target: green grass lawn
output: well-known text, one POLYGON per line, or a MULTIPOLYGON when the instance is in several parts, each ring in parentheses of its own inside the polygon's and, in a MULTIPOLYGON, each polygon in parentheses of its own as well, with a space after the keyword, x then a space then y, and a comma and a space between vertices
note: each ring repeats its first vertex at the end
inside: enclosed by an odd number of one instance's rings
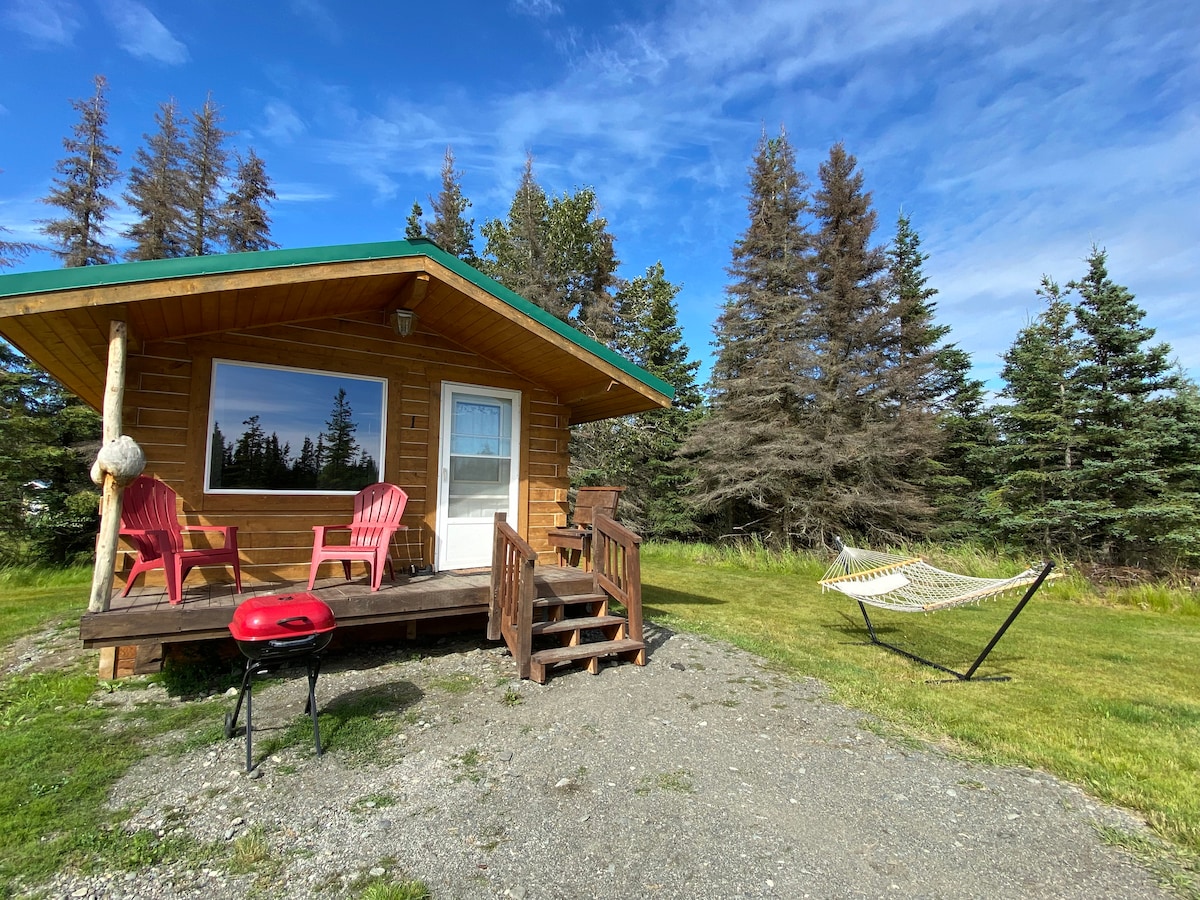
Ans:
MULTIPOLYGON (((828 682, 834 699, 875 714, 914 735, 980 761, 1038 767, 1084 787, 1099 798, 1142 812, 1158 833, 1193 859, 1200 854, 1200 604, 1188 594, 1158 591, 1152 603, 1139 594, 1134 606, 1101 601, 1075 577, 1049 583, 1036 595, 976 675, 1008 675, 1011 681, 939 681, 949 677, 870 643, 857 603, 841 594, 820 592, 821 563, 801 556, 781 560, 758 553, 721 553, 691 546, 647 546, 642 557, 645 616, 675 627, 721 637, 797 672, 828 682)), ((970 666, 1020 597, 1020 593, 930 614, 871 611, 879 638, 961 671, 970 666)))

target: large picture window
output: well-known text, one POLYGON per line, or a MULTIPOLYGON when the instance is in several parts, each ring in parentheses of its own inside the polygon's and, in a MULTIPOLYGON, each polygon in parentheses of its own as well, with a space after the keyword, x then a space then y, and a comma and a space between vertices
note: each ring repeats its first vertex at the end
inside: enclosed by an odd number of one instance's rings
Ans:
POLYGON ((222 493, 275 491, 293 493, 355 492, 380 480, 385 436, 386 383, 383 379, 214 359, 205 490, 222 493))

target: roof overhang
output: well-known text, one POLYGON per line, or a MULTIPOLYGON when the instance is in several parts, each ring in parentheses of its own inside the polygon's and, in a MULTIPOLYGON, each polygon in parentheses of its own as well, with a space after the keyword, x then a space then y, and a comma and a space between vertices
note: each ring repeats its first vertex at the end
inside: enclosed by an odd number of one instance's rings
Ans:
POLYGON ((400 307, 416 311, 421 325, 557 395, 570 409, 573 424, 669 406, 675 392, 671 386, 424 239, 405 241, 185 258, 0 275, 0 334, 89 404, 101 407, 111 320, 125 320, 133 345, 160 340, 176 340, 283 324, 365 314, 387 317, 400 307))

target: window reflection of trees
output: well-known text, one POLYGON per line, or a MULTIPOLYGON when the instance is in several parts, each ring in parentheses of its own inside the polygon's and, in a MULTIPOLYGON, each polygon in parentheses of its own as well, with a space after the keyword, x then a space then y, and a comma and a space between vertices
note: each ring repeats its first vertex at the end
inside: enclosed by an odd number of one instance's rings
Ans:
POLYGON ((360 444, 356 436, 359 426, 345 388, 340 386, 334 395, 323 429, 316 435, 304 434, 299 449, 280 438, 277 430, 267 434, 259 415, 252 415, 240 423, 243 429, 236 437, 226 436, 219 421, 214 421, 210 447, 209 488, 219 490, 247 489, 281 491, 356 491, 380 479, 379 465, 371 452, 360 444))

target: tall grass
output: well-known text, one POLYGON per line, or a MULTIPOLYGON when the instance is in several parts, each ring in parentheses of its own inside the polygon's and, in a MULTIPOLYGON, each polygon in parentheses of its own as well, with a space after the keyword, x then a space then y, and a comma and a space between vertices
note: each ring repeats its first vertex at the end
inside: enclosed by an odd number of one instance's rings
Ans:
POLYGON ((22 566, 18 567, 0 567, 0 645, 7 645, 17 638, 30 633, 50 622, 66 619, 66 627, 78 626, 78 616, 86 610, 91 579, 91 569, 79 568, 52 569, 22 566))

